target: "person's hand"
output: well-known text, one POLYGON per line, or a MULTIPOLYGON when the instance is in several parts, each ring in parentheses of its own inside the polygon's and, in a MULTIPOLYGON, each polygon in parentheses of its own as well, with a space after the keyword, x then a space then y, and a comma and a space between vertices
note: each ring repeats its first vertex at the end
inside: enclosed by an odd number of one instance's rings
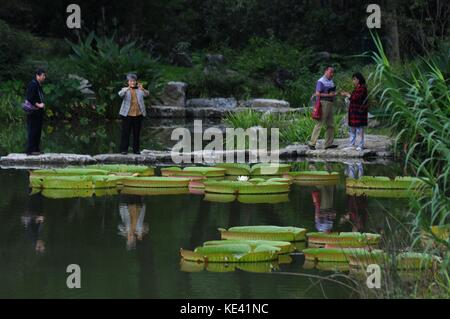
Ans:
POLYGON ((138 86, 139 89, 143 91, 144 91, 144 89, 142 83, 139 83, 138 86))
POLYGON ((43 109, 45 106, 45 104, 43 103, 38 103, 35 105, 39 108, 43 109))

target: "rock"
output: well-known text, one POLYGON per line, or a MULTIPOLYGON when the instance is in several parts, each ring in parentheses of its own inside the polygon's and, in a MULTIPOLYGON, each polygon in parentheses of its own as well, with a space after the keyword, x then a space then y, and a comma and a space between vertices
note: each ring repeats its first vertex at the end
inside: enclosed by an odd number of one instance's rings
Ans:
POLYGON ((59 153, 47 153, 40 155, 36 155, 28 156, 22 153, 12 153, 0 158, 0 162, 2 165, 7 164, 14 164, 18 165, 29 164, 35 164, 44 165, 49 164, 72 165, 81 165, 92 164, 96 162, 92 156, 88 155, 71 154, 59 153))
POLYGON ((187 84, 184 82, 174 82, 172 81, 167 83, 164 89, 164 91, 160 98, 164 106, 165 105, 176 106, 180 107, 184 107, 186 103, 186 94, 187 84))
POLYGON ((183 52, 175 52, 177 53, 173 53, 171 57, 171 62, 174 66, 175 65, 183 67, 192 67, 193 65, 192 61, 190 57, 187 53, 183 52))
POLYGON ((286 101, 282 100, 270 99, 252 99, 250 100, 244 101, 243 104, 244 107, 257 108, 271 107, 272 108, 288 108, 290 107, 290 103, 286 101))
POLYGON ((200 107, 219 108, 224 108, 228 109, 237 107, 237 103, 236 99, 232 98, 215 98, 207 99, 201 98, 198 98, 194 99, 189 99, 186 104, 187 107, 200 108, 200 107))
MULTIPOLYGON (((26 154, 21 154, 13 153, 0 158, 0 163, 2 167, 32 168, 43 167, 75 165, 84 165, 98 163, 122 163, 126 164, 163 163, 171 163, 172 159, 171 150, 163 151, 147 150, 143 150, 140 155, 128 154, 129 155, 115 154, 101 154, 93 156, 87 155, 56 153, 48 153, 37 156, 26 156, 26 154)), ((294 144, 281 149, 277 152, 281 158, 288 159, 305 158, 312 158, 323 159, 329 161, 342 161, 347 162, 349 158, 371 160, 376 160, 385 159, 393 157, 392 149, 393 141, 390 137, 369 134, 365 136, 366 142, 366 149, 359 151, 345 149, 349 139, 334 139, 339 148, 325 150, 323 147, 323 140, 319 140, 316 150, 310 150, 305 144, 294 144)), ((215 161, 221 158, 228 152, 236 153, 240 152, 249 153, 244 151, 224 151, 204 152, 208 161, 215 161)), ((261 129, 260 127, 254 127, 255 131, 261 129)), ((189 153, 192 157, 195 153, 189 153)))

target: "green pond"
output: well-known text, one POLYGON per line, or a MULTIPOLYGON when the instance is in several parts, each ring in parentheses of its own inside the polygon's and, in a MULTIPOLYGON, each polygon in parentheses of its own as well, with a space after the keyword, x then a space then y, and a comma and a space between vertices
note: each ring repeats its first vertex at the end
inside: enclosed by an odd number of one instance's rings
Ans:
MULTIPOLYGON (((227 203, 207 201, 202 194, 149 195, 109 194, 102 196, 56 199, 46 197, 41 194, 30 194, 27 170, 0 169, 0 184, 2 188, 0 195, 0 298, 349 298, 357 297, 340 283, 324 280, 318 283, 314 276, 328 276, 333 272, 303 268, 304 257, 297 252, 289 263, 256 267, 228 267, 203 269, 180 264, 179 248, 193 249, 208 240, 219 239, 218 227, 225 228, 242 225, 271 225, 304 227, 311 231, 329 230, 381 232, 390 219, 405 215, 408 206, 406 199, 394 199, 346 194, 344 182, 334 186, 310 186, 292 185, 288 198, 281 202, 252 204, 242 203, 237 200, 227 203), (72 263, 81 267, 81 289, 68 289, 66 283, 68 275, 66 269, 72 263), (272 270, 264 273, 254 272, 262 269, 272 270), (321 200, 315 204, 313 198, 321 200)), ((364 174, 394 176, 401 171, 397 164, 384 165, 364 165, 364 174)), ((348 166, 334 162, 330 167, 344 174, 348 166)), ((307 167, 309 163, 297 163, 298 167, 307 167)))

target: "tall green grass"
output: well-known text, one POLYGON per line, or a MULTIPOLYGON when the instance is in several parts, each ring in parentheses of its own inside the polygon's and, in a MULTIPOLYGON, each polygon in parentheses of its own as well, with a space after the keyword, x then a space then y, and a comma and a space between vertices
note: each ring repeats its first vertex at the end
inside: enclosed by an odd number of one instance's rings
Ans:
POLYGON ((395 145, 396 154, 402 161, 405 167, 419 177, 427 177, 426 183, 433 189, 431 196, 422 196, 411 198, 410 207, 411 220, 406 226, 410 231, 410 250, 424 249, 433 254, 439 254, 443 259, 440 270, 429 284, 435 286, 428 297, 433 297, 435 293, 440 296, 450 296, 449 258, 448 253, 450 246, 449 240, 439 240, 430 233, 430 226, 450 224, 450 85, 449 72, 438 67, 438 62, 443 60, 441 55, 450 56, 450 46, 447 50, 442 50, 434 56, 422 57, 401 71, 388 60, 379 37, 374 35, 374 40, 377 50, 372 57, 377 67, 370 77, 377 83, 373 93, 379 98, 382 108, 391 115, 389 124, 393 133, 396 134, 395 145), (424 232, 447 247, 447 251, 442 251, 429 247, 421 247, 420 242, 421 236, 424 232))

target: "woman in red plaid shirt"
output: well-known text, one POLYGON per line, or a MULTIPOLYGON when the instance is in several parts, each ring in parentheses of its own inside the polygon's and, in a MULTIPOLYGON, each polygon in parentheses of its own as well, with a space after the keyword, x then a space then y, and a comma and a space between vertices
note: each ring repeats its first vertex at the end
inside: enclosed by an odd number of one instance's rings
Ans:
POLYGON ((348 112, 348 123, 350 130, 349 148, 353 148, 356 146, 356 151, 361 151, 364 147, 364 128, 368 123, 368 107, 367 100, 368 94, 365 79, 362 74, 358 72, 352 75, 352 80, 355 86, 355 88, 351 94, 347 92, 342 92, 341 94, 349 98, 350 102, 348 112), (360 140, 358 144, 356 144, 356 140, 357 136, 360 136, 360 140))

